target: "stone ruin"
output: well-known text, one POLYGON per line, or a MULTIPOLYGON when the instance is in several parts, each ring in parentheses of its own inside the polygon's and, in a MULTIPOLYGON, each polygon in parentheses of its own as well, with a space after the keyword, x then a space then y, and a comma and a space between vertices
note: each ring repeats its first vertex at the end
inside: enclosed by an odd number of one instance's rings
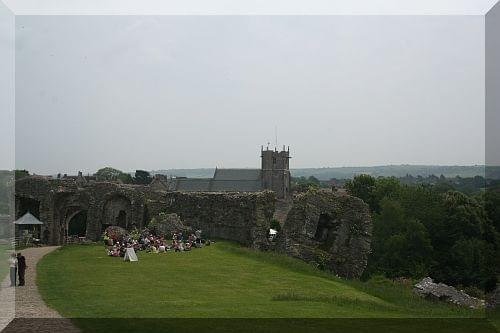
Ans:
POLYGON ((152 218, 148 226, 150 230, 153 229, 157 235, 161 235, 170 237, 174 232, 178 232, 180 231, 184 233, 192 231, 192 227, 186 227, 182 222, 180 217, 175 213, 171 213, 169 214, 165 213, 161 213, 156 217, 152 218))
POLYGON ((109 182, 80 182, 76 179, 54 179, 49 177, 31 176, 20 179, 15 182, 15 197, 16 219, 28 211, 44 222, 40 237, 44 243, 55 245, 65 244, 73 229, 78 231, 89 240, 98 241, 108 226, 118 226, 127 230, 135 228, 142 229, 146 227, 153 217, 158 218, 161 213, 178 215, 185 226, 202 230, 206 237, 232 240, 249 247, 260 249, 267 249, 269 245, 267 235, 274 210, 275 194, 269 191, 249 193, 223 192, 171 192, 156 190, 146 185, 128 185, 109 182), (83 225, 75 226, 76 222, 83 225))
POLYGON ((432 300, 436 300, 448 302, 457 305, 476 309, 485 307, 485 301, 471 296, 461 290, 458 290, 455 288, 442 283, 435 283, 430 277, 426 277, 419 282, 414 286, 414 291, 418 294, 428 299, 432 300))
POLYGON ((359 278, 365 269, 370 251, 370 247, 372 231, 372 224, 368 206, 360 199, 349 196, 341 196, 334 193, 316 190, 300 194, 295 197, 291 208, 287 215, 282 231, 278 234, 276 247, 277 251, 306 261, 346 278, 359 278))
POLYGON ((16 219, 29 211, 45 223, 42 228, 40 237, 45 244, 64 245, 73 232, 97 242, 107 227, 116 226, 128 230, 145 228, 154 217, 166 233, 180 227, 202 230, 204 237, 227 239, 255 249, 266 250, 273 248, 280 252, 315 264, 340 276, 348 278, 359 278, 366 266, 369 252, 372 226, 368 206, 360 199, 348 196, 340 196, 332 192, 314 191, 298 195, 281 210, 285 222, 275 244, 271 244, 268 237, 271 220, 275 212, 276 196, 272 191, 252 192, 188 192, 159 190, 156 186, 119 184, 114 182, 82 181, 78 179, 54 179, 50 177, 30 176, 15 181, 16 219))

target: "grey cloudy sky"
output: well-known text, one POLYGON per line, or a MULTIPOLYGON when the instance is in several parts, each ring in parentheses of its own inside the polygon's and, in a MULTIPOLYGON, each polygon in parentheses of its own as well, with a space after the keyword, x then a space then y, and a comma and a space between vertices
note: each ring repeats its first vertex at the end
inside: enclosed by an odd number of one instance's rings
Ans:
POLYGON ((210 167, 258 167, 261 144, 274 143, 274 127, 278 126, 278 145, 289 144, 293 156, 292 167, 307 167, 400 164, 484 164, 484 16, 17 16, 16 21, 16 167, 43 173, 93 171, 108 164, 123 170, 210 167))

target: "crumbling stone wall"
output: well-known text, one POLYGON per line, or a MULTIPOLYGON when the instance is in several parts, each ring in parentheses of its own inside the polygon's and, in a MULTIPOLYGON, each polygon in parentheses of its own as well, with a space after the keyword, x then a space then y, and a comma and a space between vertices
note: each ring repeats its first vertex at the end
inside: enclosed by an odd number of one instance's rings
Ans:
MULTIPOLYGON (((202 229, 204 237, 229 239, 257 249, 268 249, 268 231, 275 208, 276 197, 273 192, 238 193, 222 192, 171 192, 154 190, 148 186, 136 185, 128 185, 106 182, 79 182, 69 179, 56 179, 32 176, 16 181, 15 195, 16 201, 16 218, 20 217, 19 207, 23 200, 35 200, 40 220, 45 223, 42 227, 42 238, 52 244, 64 244, 71 219, 77 214, 83 211, 87 213, 86 235, 88 239, 98 240, 106 226, 117 224, 119 214, 125 214, 125 228, 144 228, 151 218, 161 213, 177 213, 185 225, 195 229, 202 229)), ((288 213, 281 233, 277 236, 276 247, 278 251, 319 265, 343 277, 358 278, 365 269, 370 248, 372 226, 368 206, 360 199, 348 196, 339 196, 331 192, 311 191, 296 196, 288 213)))
POLYGON ((270 223, 274 210, 275 195, 272 191, 251 193, 183 192, 155 192, 149 195, 146 203, 151 216, 155 216, 162 212, 178 214, 185 225, 203 231, 203 237, 229 239, 251 247, 263 249, 268 248, 268 234, 270 223))
POLYGON ((332 192, 316 191, 309 191, 298 195, 294 198, 292 207, 287 216, 281 233, 278 235, 276 249, 281 252, 308 262, 312 262, 343 277, 350 278, 359 278, 366 267, 369 253, 372 231, 372 224, 368 207, 361 199, 349 196, 339 196, 332 192))
MULTIPOLYGON (((64 244, 69 224, 73 216, 85 210, 87 215, 86 237, 97 241, 106 227, 119 224, 129 229, 134 227, 143 228, 148 223, 150 218, 162 212, 178 214, 185 225, 202 230, 205 237, 217 237, 236 241, 247 246, 264 249, 268 246, 267 235, 271 218, 274 211, 275 195, 271 192, 243 193, 226 193, 174 192, 156 191, 148 186, 118 184, 109 182, 92 182, 84 183, 69 179, 55 179, 31 176, 16 181, 16 207, 20 207, 23 200, 38 200, 39 219, 44 223, 41 238, 52 244, 64 244)), ((16 218, 20 217, 18 212, 16 218)))

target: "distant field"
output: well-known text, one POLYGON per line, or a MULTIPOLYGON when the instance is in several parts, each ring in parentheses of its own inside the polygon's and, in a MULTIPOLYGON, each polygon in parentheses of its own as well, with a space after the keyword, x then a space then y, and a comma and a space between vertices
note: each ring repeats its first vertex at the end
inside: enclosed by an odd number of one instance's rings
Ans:
MULTIPOLYGON (((460 308, 446 304, 428 302, 413 294, 409 287, 388 283, 346 281, 320 271, 298 260, 269 253, 256 252, 228 242, 218 242, 212 246, 183 253, 151 254, 139 252, 139 262, 125 262, 120 258, 107 257, 102 246, 67 246, 44 257, 38 265, 38 286, 44 300, 64 316, 72 318, 95 318, 76 321, 83 328, 90 331, 97 331, 96 325, 106 330, 107 325, 131 325, 132 320, 124 321, 98 318, 319 318, 450 318, 446 326, 455 327, 454 332, 462 332, 456 328, 479 325, 488 331, 491 327, 484 319, 484 311, 460 308), (478 318, 464 324, 451 318, 478 318)), ((287 326, 291 321, 275 321, 268 325, 287 326)), ((421 320, 418 325, 431 325, 431 321, 421 320)), ((233 325, 235 321, 223 321, 222 326, 233 325)), ((373 322, 367 321, 367 327, 374 326, 373 322)), ((345 325, 357 323, 353 319, 345 325)), ((399 325, 409 325, 405 320, 399 325)))
MULTIPOLYGON (((313 176, 321 180, 328 180, 332 178, 343 179, 351 178, 359 174, 369 174, 376 177, 380 176, 387 177, 393 176, 396 177, 403 177, 409 174, 416 177, 419 176, 425 177, 431 175, 450 177, 455 177, 457 176, 464 177, 485 176, 485 167, 480 165, 476 166, 447 166, 403 165, 389 165, 387 166, 359 167, 336 167, 314 168, 305 168, 291 169, 292 176, 295 177, 307 176, 305 177, 313 176)), ((198 178, 208 178, 212 177, 214 173, 214 169, 208 168, 203 168, 199 169, 174 169, 151 171, 154 173, 166 174, 170 176, 198 178)), ((489 175, 498 178, 500 174, 492 169, 489 175)))

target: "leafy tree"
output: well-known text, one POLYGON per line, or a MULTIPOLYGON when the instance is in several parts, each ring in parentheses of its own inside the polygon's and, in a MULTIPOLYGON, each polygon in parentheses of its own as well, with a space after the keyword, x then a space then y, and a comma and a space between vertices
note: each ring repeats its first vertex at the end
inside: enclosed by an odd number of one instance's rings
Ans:
POLYGON ((428 233, 424 225, 417 220, 406 217, 402 206, 396 201, 386 198, 381 201, 381 210, 380 214, 375 215, 374 224, 374 234, 372 246, 373 250, 369 260, 368 273, 382 273, 389 277, 397 277, 401 276, 410 277, 421 277, 428 274, 432 265, 432 260, 433 250, 428 233))
POLYGON ((497 232, 500 232, 500 188, 493 188, 491 189, 487 189, 485 193, 480 197, 483 201, 486 212, 489 218, 492 222, 497 232))
POLYGON ((16 180, 29 176, 29 172, 26 170, 15 170, 15 178, 16 180))
POLYGON ((123 182, 124 183, 129 184, 133 182, 133 180, 130 174, 122 172, 123 171, 110 167, 105 167, 100 169, 93 175, 95 175, 97 180, 100 181, 114 181, 119 180, 123 182))
POLYGON ((115 169, 111 167, 106 167, 99 169, 94 175, 98 181, 111 181, 116 179, 119 175, 123 173, 123 172, 117 169, 115 169))
POLYGON ((371 210, 375 211, 376 206, 375 197, 375 190, 376 180, 371 175, 361 174, 346 182, 345 187, 348 193, 353 196, 360 198, 369 205, 371 210))
POLYGON ((375 182, 375 187, 373 191, 373 210, 378 213, 380 210, 380 203, 385 197, 392 198, 396 198, 401 190, 401 185, 398 179, 394 177, 388 178, 378 178, 375 182))
POLYGON ((312 189, 318 189, 320 186, 320 181, 316 178, 313 175, 308 178, 302 176, 297 178, 292 178, 292 190, 295 192, 305 192, 312 189))
POLYGON ((401 187, 397 195, 397 199, 404 209, 406 215, 420 221, 426 228, 430 235, 433 248, 438 252, 441 251, 445 241, 449 239, 448 233, 443 223, 447 213, 443 204, 442 196, 431 188, 424 185, 408 186, 406 185, 401 187))
POLYGON ((122 183, 127 184, 132 184, 134 181, 131 175, 127 173, 122 173, 117 177, 122 183))
POLYGON ((462 238, 454 243, 446 257, 446 263, 442 266, 438 272, 444 274, 443 280, 447 283, 454 285, 471 286, 478 286, 485 290, 492 290, 496 285, 495 262, 495 254, 494 245, 478 238, 462 238))
POLYGON ((152 178, 149 172, 144 170, 136 170, 134 179, 134 183, 137 184, 147 185, 151 183, 152 179, 152 178))
MULTIPOLYGON (((372 250, 365 276, 382 273, 388 277, 401 276, 419 278, 427 274, 439 281, 457 286, 470 287, 479 287, 488 292, 494 287, 497 279, 495 271, 500 265, 500 237, 498 232, 500 213, 500 192, 492 192, 473 197, 457 191, 449 191, 450 187, 443 177, 429 177, 430 182, 438 182, 437 186, 423 182, 423 177, 417 177, 416 181, 421 182, 414 185, 402 185, 397 178, 374 178, 368 175, 360 175, 347 182, 345 186, 349 194, 359 197, 368 203, 372 212, 374 225, 372 243, 372 250), (438 183, 443 182, 443 187, 438 183)), ((473 182, 468 191, 481 184, 482 178, 464 178, 456 177, 452 182, 459 182, 464 190, 473 182)))
POLYGON ((444 221, 449 234, 449 238, 453 240, 457 240, 461 238, 480 238, 482 233, 482 228, 486 227, 486 213, 483 207, 474 199, 459 192, 454 191, 444 194, 443 199, 443 203, 446 210, 446 220, 444 221))
POLYGON ((446 192, 455 190, 455 187, 448 182, 446 181, 441 181, 441 180, 435 185, 434 186, 434 190, 439 193, 446 193, 446 192))

